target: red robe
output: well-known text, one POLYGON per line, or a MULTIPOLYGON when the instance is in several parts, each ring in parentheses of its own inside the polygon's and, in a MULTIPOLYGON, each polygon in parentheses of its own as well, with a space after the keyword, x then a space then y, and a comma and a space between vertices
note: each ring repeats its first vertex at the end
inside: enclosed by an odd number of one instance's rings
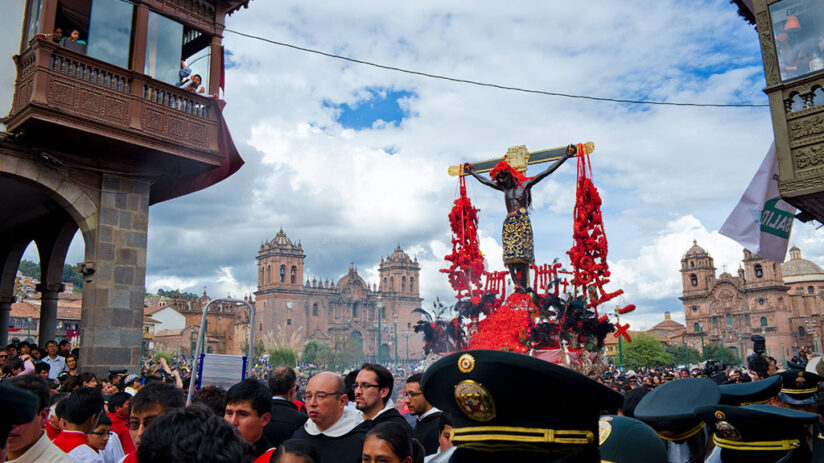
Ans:
POLYGON ((135 448, 130 435, 128 427, 128 419, 116 413, 107 413, 112 422, 111 431, 117 435, 121 443, 124 454, 128 454, 136 449, 135 448))

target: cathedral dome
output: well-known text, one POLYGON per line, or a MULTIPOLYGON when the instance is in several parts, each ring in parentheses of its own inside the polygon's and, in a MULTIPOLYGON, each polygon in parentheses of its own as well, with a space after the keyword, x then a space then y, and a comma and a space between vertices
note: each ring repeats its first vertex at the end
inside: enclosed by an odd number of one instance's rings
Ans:
POLYGON ((338 282, 336 286, 342 288, 348 285, 354 284, 359 285, 363 287, 367 287, 366 283, 358 273, 356 268, 355 268, 354 264, 350 264, 349 273, 341 278, 338 282))
POLYGON ((685 253, 684 257, 697 257, 706 256, 709 254, 703 248, 697 245, 697 241, 695 239, 693 242, 693 246, 685 253))
POLYGON ((390 262, 412 263, 410 258, 401 248, 399 244, 396 249, 386 260, 390 262))
POLYGON ((285 233, 282 228, 280 230, 272 241, 272 244, 283 246, 291 246, 292 242, 289 239, 285 233))
POLYGON ((782 264, 782 270, 785 280, 789 278, 800 281, 802 279, 816 279, 814 280, 824 279, 824 271, 821 267, 814 263, 801 257, 801 251, 798 247, 794 246, 790 250, 790 260, 782 264))

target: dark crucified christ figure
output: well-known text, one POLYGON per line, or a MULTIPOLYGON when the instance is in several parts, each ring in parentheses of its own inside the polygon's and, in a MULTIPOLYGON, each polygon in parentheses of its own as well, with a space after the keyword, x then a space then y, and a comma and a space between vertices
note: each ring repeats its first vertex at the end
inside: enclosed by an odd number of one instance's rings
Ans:
POLYGON ((463 171, 477 179, 481 183, 504 193, 505 204, 508 213, 503 225, 502 235, 503 261, 509 272, 518 293, 532 293, 533 289, 529 287, 529 267, 534 264, 534 246, 532 228, 528 214, 528 210, 531 205, 531 188, 556 170, 568 159, 575 156, 577 152, 575 145, 569 145, 564 155, 545 170, 531 178, 527 178, 520 172, 513 168, 504 160, 498 162, 494 169, 490 172, 490 176, 494 181, 481 177, 474 169, 473 165, 468 163, 463 166, 463 171))

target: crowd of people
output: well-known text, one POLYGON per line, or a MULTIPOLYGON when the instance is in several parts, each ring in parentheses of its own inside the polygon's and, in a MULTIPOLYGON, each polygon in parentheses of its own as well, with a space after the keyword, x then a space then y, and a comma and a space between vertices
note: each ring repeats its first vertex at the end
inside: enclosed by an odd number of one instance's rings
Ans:
POLYGON ((525 355, 494 351, 472 351, 448 355, 423 372, 393 371, 379 364, 365 363, 349 372, 313 371, 309 375, 285 365, 257 373, 227 388, 203 386, 187 405, 185 393, 191 378, 187 365, 170 365, 162 358, 138 375, 115 369, 102 379, 83 369, 69 343, 49 341, 42 348, 25 342, 12 344, 0 351, 4 377, 0 385, 0 443, 8 442, 0 454, 0 461, 111 463, 199 461, 230 462, 352 462, 411 463, 461 461, 528 461, 695 462, 780 461, 824 461, 824 437, 819 422, 821 376, 791 367, 780 371, 764 357, 763 367, 740 369, 709 360, 702 369, 657 368, 623 371, 611 370, 594 379, 525 355), (14 412, 26 402, 25 392, 31 394, 31 412, 16 421, 14 412), (767 460, 747 445, 756 441, 769 454, 767 460), (607 429, 631 428, 627 433, 603 431, 607 429), (747 420, 761 423, 760 427, 746 427, 747 420), (624 435, 619 444, 608 436, 624 435), (762 434, 751 438, 752 429, 760 429, 762 434))

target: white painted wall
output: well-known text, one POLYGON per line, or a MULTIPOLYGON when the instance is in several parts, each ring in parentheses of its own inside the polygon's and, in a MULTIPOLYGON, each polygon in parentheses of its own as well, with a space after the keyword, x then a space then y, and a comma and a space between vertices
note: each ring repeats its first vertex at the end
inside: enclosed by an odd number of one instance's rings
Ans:
MULTIPOLYGON (((5 117, 9 113, 11 108, 16 71, 12 56, 19 53, 20 49, 21 34, 23 29, 25 6, 25 0, 3 0, 0 17, 0 30, 5 31, 0 36, 0 116, 5 117)), ((6 131, 4 124, 0 123, 0 131, 6 131)))
POLYGON ((151 315, 152 318, 160 322, 160 324, 155 326, 155 332, 171 329, 181 329, 185 328, 185 317, 173 308, 167 307, 151 315))

